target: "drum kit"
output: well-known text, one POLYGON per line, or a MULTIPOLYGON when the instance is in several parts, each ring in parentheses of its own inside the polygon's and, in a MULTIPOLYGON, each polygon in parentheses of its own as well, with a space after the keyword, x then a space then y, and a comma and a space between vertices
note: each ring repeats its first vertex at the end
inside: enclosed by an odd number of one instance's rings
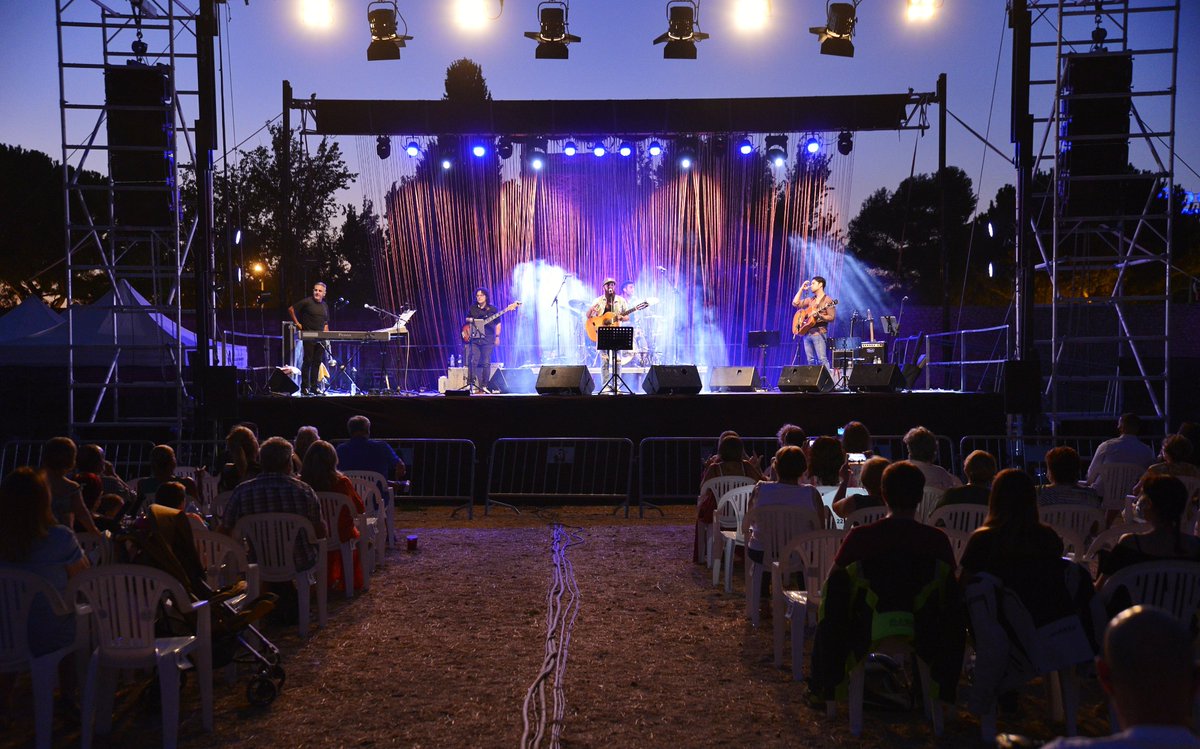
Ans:
MULTIPOLYGON (((631 316, 626 324, 634 328, 633 349, 616 353, 621 366, 646 367, 662 363, 662 355, 665 320, 661 315, 639 312, 631 316)), ((581 353, 580 360, 588 362, 591 366, 600 366, 607 361, 610 353, 598 350, 587 334, 586 316, 589 305, 584 300, 572 299, 567 302, 569 308, 576 316, 578 331, 577 335, 578 345, 581 353)), ((645 300, 642 304, 646 307, 651 307, 659 301, 654 298, 645 300)))

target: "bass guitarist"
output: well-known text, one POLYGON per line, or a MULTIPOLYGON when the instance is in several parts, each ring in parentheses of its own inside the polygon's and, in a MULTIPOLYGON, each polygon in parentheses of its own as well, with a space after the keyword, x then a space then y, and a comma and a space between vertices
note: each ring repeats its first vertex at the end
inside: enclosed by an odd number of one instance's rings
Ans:
POLYGON ((801 338, 801 345, 797 349, 797 360, 802 346, 808 365, 822 365, 831 370, 828 354, 828 325, 835 319, 837 301, 827 296, 825 292, 826 282, 822 276, 815 276, 809 281, 805 281, 792 300, 793 307, 798 309, 793 321, 793 334, 801 338), (809 289, 813 295, 805 299, 804 294, 809 289))
POLYGON ((494 347, 500 342, 501 325, 497 308, 491 304, 487 289, 480 287, 475 290, 475 304, 469 308, 465 319, 468 327, 464 327, 466 340, 467 380, 468 388, 477 391, 486 391, 490 380, 490 364, 494 347), (481 326, 472 323, 476 320, 490 320, 481 326))

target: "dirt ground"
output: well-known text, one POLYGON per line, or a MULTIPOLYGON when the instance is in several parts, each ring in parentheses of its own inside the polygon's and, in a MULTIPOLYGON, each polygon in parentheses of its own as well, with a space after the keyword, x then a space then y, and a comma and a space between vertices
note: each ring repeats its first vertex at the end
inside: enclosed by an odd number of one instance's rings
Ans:
MULTIPOLYGON (((445 507, 397 513, 401 533, 419 536, 417 552, 393 551, 366 593, 351 601, 331 591, 329 623, 301 641, 294 627, 269 626, 266 633, 284 651, 287 680, 280 697, 268 708, 250 707, 244 677, 234 686, 217 677, 215 732, 201 730, 198 697, 192 682, 184 689, 180 747, 324 747, 329 746, 512 747, 521 745, 525 694, 542 668, 552 567, 552 524, 573 530, 581 541, 566 550, 579 589, 578 610, 566 652, 562 745, 568 747, 842 747, 979 747, 978 721, 960 709, 947 715, 945 736, 938 741, 918 712, 867 712, 862 739, 851 737, 844 704, 834 721, 807 705, 803 687, 791 679, 790 668, 773 668, 769 619, 757 631, 744 619, 740 573, 732 596, 711 585, 710 571, 691 563, 692 507, 669 507, 644 519, 615 517, 604 506, 527 510, 520 515, 496 508, 489 517, 453 518, 445 507)), ((111 737, 97 737, 97 746, 152 746, 162 742, 158 718, 138 699, 136 686, 122 689, 111 737)), ((1001 716, 1000 731, 1012 732, 1011 745, 1036 745, 1062 731, 1048 719, 1043 690, 1037 683, 1025 689, 1018 721, 1001 716)), ((21 678, 12 697, 0 747, 32 745, 33 731, 27 677, 21 678)), ((1085 683, 1080 722, 1082 734, 1106 733, 1107 717, 1094 684, 1085 683)), ((78 745, 78 717, 56 710, 55 745, 78 745)))

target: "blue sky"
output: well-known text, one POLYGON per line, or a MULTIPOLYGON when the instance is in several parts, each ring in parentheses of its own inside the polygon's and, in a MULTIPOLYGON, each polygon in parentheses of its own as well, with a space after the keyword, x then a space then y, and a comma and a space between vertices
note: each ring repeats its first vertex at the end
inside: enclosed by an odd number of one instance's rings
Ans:
MULTIPOLYGON (((982 134, 990 128, 990 141, 1008 154, 1010 39, 1003 0, 946 0, 933 21, 915 25, 904 20, 904 0, 866 0, 860 6, 855 58, 823 57, 807 27, 824 23, 824 4, 818 0, 772 0, 768 27, 752 33, 736 31, 730 17, 739 0, 701 0, 701 27, 713 37, 700 43, 697 61, 662 60, 662 47, 649 43, 666 28, 665 3, 660 0, 573 0, 570 31, 584 38, 566 61, 535 61, 533 42, 522 38, 522 32, 537 29, 535 1, 508 0, 499 18, 470 33, 459 28, 451 17, 454 0, 401 0, 400 8, 414 37, 398 62, 367 62, 366 1, 329 0, 333 25, 315 30, 299 21, 302 0, 230 0, 227 45, 227 130, 231 144, 242 140, 280 112, 280 80, 290 79, 299 97, 409 99, 441 98, 446 65, 464 55, 480 63, 495 99, 684 98, 835 95, 934 90, 938 73, 948 73, 950 110, 982 134)), ((58 158, 60 138, 54 2, 7 2, 0 27, 0 141, 45 151, 58 158)), ((918 173, 936 169, 937 134, 934 128, 922 139, 911 133, 864 133, 856 137, 850 202, 852 213, 877 186, 895 187, 912 169, 915 148, 918 173)), ((1200 89, 1187 83, 1200 67, 1200 2, 1184 2, 1180 30, 1177 155, 1200 171, 1200 144, 1193 127, 1200 118, 1200 89)), ((952 120, 948 129, 950 161, 979 183, 982 208, 1002 184, 1013 181, 1010 167, 952 120)), ((1139 59, 1135 64, 1135 85, 1142 90, 1169 81, 1161 60, 1139 59)), ((1145 21, 1137 29, 1153 47, 1169 42, 1169 37, 1145 21)), ((1200 178, 1177 162, 1175 179, 1190 189, 1200 188, 1200 178)), ((354 170, 358 172, 354 142, 342 144, 354 170)), ((1135 164, 1150 166, 1135 147, 1135 164)), ((483 1, 494 15, 500 0, 483 1)), ((246 147, 263 142, 258 135, 246 147)))

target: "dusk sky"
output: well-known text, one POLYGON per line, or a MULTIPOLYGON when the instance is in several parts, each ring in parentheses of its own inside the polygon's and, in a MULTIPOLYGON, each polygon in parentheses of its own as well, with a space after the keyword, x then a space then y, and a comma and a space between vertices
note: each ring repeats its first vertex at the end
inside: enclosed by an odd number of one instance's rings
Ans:
MULTIPOLYGON (((1003 0, 946 0, 932 21, 906 22, 904 0, 866 0, 860 5, 855 58, 823 57, 807 27, 824 24, 824 4, 818 0, 771 0, 771 17, 764 29, 737 30, 732 13, 742 0, 702 0, 700 27, 713 38, 700 43, 696 61, 665 60, 652 39, 666 30, 666 4, 660 0, 574 0, 570 6, 571 32, 584 38, 565 61, 534 60, 534 43, 521 34, 538 28, 534 0, 508 0, 499 19, 465 31, 454 22, 454 1, 400 0, 412 36, 399 61, 366 62, 369 37, 365 1, 329 0, 330 25, 316 28, 301 21, 302 0, 233 0, 222 9, 229 14, 226 69, 226 127, 231 145, 241 141, 280 112, 280 80, 290 79, 298 97, 400 99, 440 99, 447 64, 463 56, 479 62, 495 99, 650 98, 695 98, 826 95, 933 91, 939 72, 948 73, 949 109, 981 134, 990 130, 990 142, 1009 154, 1010 37, 1003 0)), ((60 155, 59 99, 54 2, 8 2, 0 30, 0 141, 60 155)), ((909 173, 916 143, 916 171, 933 172, 937 156, 936 110, 929 113, 934 126, 921 140, 915 133, 863 133, 856 137, 850 203, 852 212, 878 186, 893 188, 909 173)), ((1200 118, 1200 92, 1194 82, 1200 66, 1200 1, 1183 3, 1180 38, 1177 155, 1200 171, 1200 141, 1194 129, 1200 118)), ((948 128, 950 161, 978 182, 982 209, 1002 184, 1013 182, 1011 167, 952 120, 948 128)), ((1135 87, 1140 91, 1169 82, 1162 58, 1135 60, 1135 87)), ((1150 47, 1169 46, 1169 35, 1147 20, 1136 23, 1150 47)), ((1175 180, 1189 189, 1200 189, 1200 177, 1177 160, 1175 180)), ((342 143, 353 171, 359 171, 355 142, 342 143)), ((1052 76, 1052 66, 1035 64, 1034 78, 1052 76)), ((1135 146, 1132 157, 1138 166, 1150 166, 1135 146)), ((262 135, 249 139, 246 149, 266 142, 262 135)), ((482 2, 495 15, 499 0, 482 2)), ((343 199, 358 201, 357 189, 343 199)))

